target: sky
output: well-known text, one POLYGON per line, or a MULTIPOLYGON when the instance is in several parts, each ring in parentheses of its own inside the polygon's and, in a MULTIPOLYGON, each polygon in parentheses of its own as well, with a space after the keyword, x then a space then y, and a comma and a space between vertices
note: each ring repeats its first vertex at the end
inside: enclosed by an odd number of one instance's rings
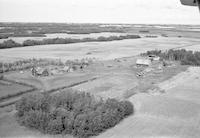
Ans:
POLYGON ((0 22, 54 22, 77 23, 122 23, 145 24, 196 24, 200 25, 200 15, 197 7, 183 6, 179 0, 0 0, 0 22))

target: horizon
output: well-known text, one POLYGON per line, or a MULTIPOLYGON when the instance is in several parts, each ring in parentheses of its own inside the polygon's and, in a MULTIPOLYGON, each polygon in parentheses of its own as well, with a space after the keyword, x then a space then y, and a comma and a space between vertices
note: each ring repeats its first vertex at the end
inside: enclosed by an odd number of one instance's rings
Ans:
POLYGON ((13 23, 20 24, 104 24, 119 25, 164 25, 162 26, 167 25, 172 25, 179 26, 177 25, 183 26, 192 25, 196 26, 200 26, 200 24, 182 24, 170 23, 172 24, 168 23, 170 24, 152 23, 153 24, 149 23, 97 23, 93 22, 95 23, 79 22, 8 22, 0 21, 0 25, 1 23, 4 24, 15 24, 13 23))

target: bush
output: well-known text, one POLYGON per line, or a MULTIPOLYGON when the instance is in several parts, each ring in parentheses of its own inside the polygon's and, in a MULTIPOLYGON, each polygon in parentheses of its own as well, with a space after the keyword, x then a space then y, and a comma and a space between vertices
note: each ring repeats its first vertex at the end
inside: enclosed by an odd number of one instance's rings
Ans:
POLYGON ((61 134, 63 132, 64 128, 63 121, 62 123, 62 119, 63 118, 59 117, 53 120, 49 120, 46 130, 46 133, 53 134, 61 134))
POLYGON ((16 105, 17 113, 16 115, 20 124, 30 128, 36 129, 44 133, 53 134, 71 134, 78 137, 84 137, 95 136, 109 128, 113 127, 117 124, 123 119, 129 115, 133 113, 133 106, 130 102, 126 101, 119 101, 115 99, 111 99, 103 100, 102 99, 98 100, 88 93, 81 92, 75 91, 69 90, 71 91, 63 92, 59 93, 52 96, 45 94, 37 93, 39 94, 30 95, 23 97, 16 105))
POLYGON ((37 94, 31 94, 25 97, 22 97, 21 100, 19 100, 16 104, 16 109, 18 112, 17 111, 17 116, 21 117, 24 116, 25 113, 31 111, 29 110, 35 111, 39 110, 40 111, 48 112, 50 109, 50 99, 49 95, 39 93, 37 94))
POLYGON ((32 128, 40 130, 40 131, 45 133, 46 131, 46 129, 49 123, 48 124, 49 120, 49 114, 40 110, 31 110, 27 112, 22 116, 23 117, 18 118, 18 120, 20 124, 25 126, 29 128, 32 128))
POLYGON ((129 101, 123 101, 122 100, 121 105, 124 110, 124 116, 127 116, 133 113, 134 113, 133 106, 131 102, 129 101))

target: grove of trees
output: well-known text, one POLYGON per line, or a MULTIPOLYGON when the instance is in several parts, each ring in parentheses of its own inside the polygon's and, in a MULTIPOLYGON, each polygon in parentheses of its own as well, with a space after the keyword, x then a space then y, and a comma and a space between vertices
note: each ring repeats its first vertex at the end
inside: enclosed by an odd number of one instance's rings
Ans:
POLYGON ((68 60, 65 62, 62 61, 57 59, 38 59, 32 58, 34 59, 29 59, 19 60, 11 62, 0 62, 0 73, 12 71, 21 70, 29 69, 35 67, 35 66, 40 67, 51 65, 58 66, 67 66, 80 65, 78 66, 83 65, 90 64, 94 61, 92 59, 70 60, 68 60))
POLYGON ((105 100, 96 98, 89 93, 81 92, 70 90, 52 95, 43 93, 33 94, 22 97, 16 104, 16 108, 17 112, 16 115, 17 119, 20 124, 29 128, 36 129, 43 133, 54 134, 60 134, 64 135, 66 134, 70 134, 74 136, 83 138, 91 136, 95 136, 109 128, 113 127, 126 117, 134 113, 134 109, 132 103, 128 101, 119 101, 115 99, 109 99, 105 100))
POLYGON ((171 49, 166 51, 157 50, 147 51, 148 52, 141 54, 144 55, 156 55, 162 58, 163 59, 167 60, 171 60, 180 61, 182 65, 187 65, 200 66, 200 52, 198 52, 188 51, 184 49, 176 50, 171 49))

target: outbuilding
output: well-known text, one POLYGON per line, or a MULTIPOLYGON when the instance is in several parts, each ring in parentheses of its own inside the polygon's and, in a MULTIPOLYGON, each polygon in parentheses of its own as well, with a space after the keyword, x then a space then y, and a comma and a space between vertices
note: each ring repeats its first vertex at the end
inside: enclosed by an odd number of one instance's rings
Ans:
POLYGON ((149 55, 149 59, 152 61, 159 61, 160 59, 160 57, 155 55, 149 55))
POLYGON ((137 59, 136 64, 139 66, 150 66, 151 64, 151 60, 147 59, 137 59))

